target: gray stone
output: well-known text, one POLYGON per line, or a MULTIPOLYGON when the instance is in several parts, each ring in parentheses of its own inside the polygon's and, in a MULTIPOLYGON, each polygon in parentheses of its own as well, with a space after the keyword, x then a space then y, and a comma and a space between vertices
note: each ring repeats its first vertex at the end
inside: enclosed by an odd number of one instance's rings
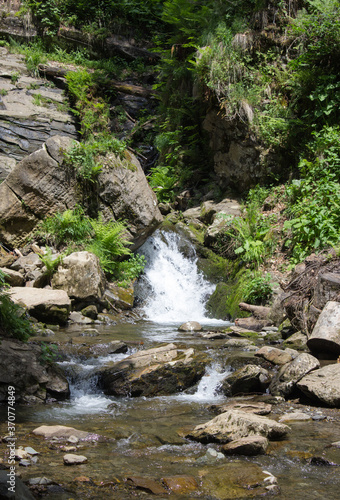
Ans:
POLYGON ((240 455, 253 456, 261 454, 265 454, 268 447, 269 443, 267 438, 263 436, 248 436, 231 442, 223 445, 221 449, 225 455, 240 455))
POLYGON ((340 353, 340 302, 334 301, 328 301, 322 311, 307 342, 308 346, 312 352, 327 352, 333 354, 336 358, 340 353))
POLYGON ((274 395, 288 396, 292 392, 298 381, 308 373, 319 368, 321 363, 313 356, 306 353, 302 353, 292 361, 282 366, 272 381, 269 387, 270 392, 274 395))
POLYGON ((270 379, 269 372, 261 367, 254 365, 248 364, 229 375, 223 380, 222 387, 222 391, 228 396, 239 394, 253 393, 260 392, 264 392, 265 388, 269 385, 270 379))
POLYGON ((302 391, 307 396, 313 400, 332 407, 340 408, 340 363, 337 363, 325 366, 301 378, 297 385, 298 389, 302 391))
POLYGON ((79 465, 87 462, 87 457, 83 456, 84 455, 67 454, 65 456, 64 454, 63 460, 65 465, 79 465))
POLYGON ((6 268, 0 268, 0 272, 1 270, 5 275, 5 282, 9 284, 10 286, 14 287, 18 286, 20 287, 24 285, 24 279, 23 275, 19 272, 12 269, 6 268))
POLYGON ((72 427, 64 426, 60 425, 46 426, 48 425, 43 425, 33 430, 33 434, 40 436, 42 436, 47 439, 51 439, 54 438, 68 440, 70 436, 74 436, 80 439, 85 439, 89 436, 89 432, 78 430, 72 427))
POLYGON ((204 424, 199 425, 190 433, 185 437, 204 442, 229 442, 238 439, 254 435, 260 435, 270 439, 282 439, 288 432, 290 427, 265 417, 256 415, 238 410, 231 410, 221 414, 204 424))
POLYGON ((202 325, 199 323, 195 321, 189 321, 184 323, 177 329, 180 331, 184 332, 201 331, 202 329, 202 325))
POLYGON ((299 353, 290 349, 288 351, 279 349, 271 346, 264 346, 258 350, 255 354, 256 356, 261 357, 274 364, 279 365, 283 365, 292 361, 296 357, 297 357, 299 353))
POLYGON ((25 307, 31 315, 40 321, 51 323, 65 324, 69 316, 71 305, 71 301, 67 294, 64 290, 59 290, 43 289, 23 287, 11 287, 9 291, 11 299, 16 303, 25 307))
POLYGON ((293 412, 291 413, 287 413, 280 417, 279 422, 296 422, 311 421, 312 419, 311 415, 301 412, 293 412))
POLYGON ((34 500, 34 497, 28 488, 21 480, 21 479, 14 474, 9 477, 10 471, 6 470, 0 470, 0 498, 3 500, 9 499, 16 500, 34 500), (9 487, 14 488, 10 491, 9 487), (9 484, 8 481, 12 481, 9 484))
POLYGON ((18 403, 27 402, 43 402, 49 396, 59 399, 66 399, 69 395, 69 385, 65 377, 58 366, 50 365, 45 366, 41 364, 41 350, 40 346, 28 344, 13 340, 6 339, 2 339, 0 346, 0 359, 6 359, 6 364, 0 363, 0 402, 5 402, 7 399, 8 386, 13 385, 16 389, 16 397, 18 403))

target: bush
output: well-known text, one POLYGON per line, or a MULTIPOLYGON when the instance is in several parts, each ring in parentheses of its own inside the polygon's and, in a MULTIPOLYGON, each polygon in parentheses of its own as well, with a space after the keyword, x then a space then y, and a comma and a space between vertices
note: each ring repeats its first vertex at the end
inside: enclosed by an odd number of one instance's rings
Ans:
POLYGON ((24 310, 10 299, 9 295, 6 291, 5 277, 4 273, 0 270, 0 333, 7 337, 14 338, 25 342, 34 332, 33 328, 24 310))

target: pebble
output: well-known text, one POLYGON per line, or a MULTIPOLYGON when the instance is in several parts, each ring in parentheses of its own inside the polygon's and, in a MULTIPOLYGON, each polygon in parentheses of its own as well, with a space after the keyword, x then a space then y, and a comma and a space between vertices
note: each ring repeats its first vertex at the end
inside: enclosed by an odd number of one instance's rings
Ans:
POLYGON ((80 455, 70 454, 66 454, 65 456, 64 454, 63 460, 65 465, 77 465, 82 464, 87 462, 87 457, 80 455))

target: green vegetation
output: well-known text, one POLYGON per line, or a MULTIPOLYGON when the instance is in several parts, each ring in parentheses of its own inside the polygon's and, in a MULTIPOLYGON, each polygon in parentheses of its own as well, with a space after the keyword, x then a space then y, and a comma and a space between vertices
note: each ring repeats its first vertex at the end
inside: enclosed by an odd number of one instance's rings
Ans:
POLYGON ((5 274, 0 270, 0 333, 6 337, 14 338, 25 342, 34 332, 33 328, 29 320, 26 316, 24 309, 16 304, 11 300, 9 295, 6 291, 5 274))
MULTIPOLYGON (((80 206, 76 206, 74 210, 68 210, 43 219, 35 234, 41 241, 62 249, 67 253, 78 250, 86 250, 95 254, 99 259, 101 266, 108 277, 125 286, 130 281, 136 278, 143 271, 145 264, 144 257, 133 254, 129 248, 130 243, 128 239, 127 225, 123 222, 105 221, 101 215, 96 219, 88 217, 80 206)), ((49 254, 45 258, 50 263, 49 267, 54 271, 54 262, 49 254)))

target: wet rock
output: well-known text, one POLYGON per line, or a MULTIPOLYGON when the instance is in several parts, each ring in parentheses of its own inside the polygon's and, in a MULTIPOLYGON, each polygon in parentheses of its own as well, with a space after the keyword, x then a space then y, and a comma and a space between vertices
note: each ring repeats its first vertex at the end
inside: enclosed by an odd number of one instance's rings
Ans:
POLYGON ((93 320, 96 320, 98 315, 98 311, 96 306, 92 304, 82 309, 81 314, 82 312, 82 315, 93 320))
POLYGON ((7 364, 0 364, 0 402, 5 402, 7 399, 8 386, 13 385, 16 390, 16 394, 17 402, 41 402, 46 400, 50 395, 55 398, 60 399, 66 399, 70 394, 68 382, 58 366, 52 364, 44 366, 40 363, 42 351, 39 346, 27 344, 14 340, 2 339, 0 345, 0 359, 5 359, 7 364))
POLYGON ((28 481, 28 483, 32 486, 46 486, 52 484, 53 484, 53 480, 51 480, 45 477, 37 477, 35 478, 30 478, 28 481))
POLYGON ((301 332, 297 332, 287 338, 283 343, 284 347, 289 347, 296 350, 303 350, 307 348, 307 335, 301 332))
POLYGON ((84 455, 67 454, 63 456, 63 461, 65 465, 78 465, 86 463, 88 461, 87 457, 83 456, 84 455))
POLYGON ((27 308, 30 315, 43 322, 50 323, 65 324, 69 316, 71 305, 71 301, 66 292, 62 290, 41 289, 24 287, 13 287, 9 289, 10 297, 14 302, 27 308))
POLYGON ((5 277, 5 282, 9 284, 10 286, 15 287, 22 287, 24 284, 24 279, 23 275, 19 272, 12 269, 6 268, 2 267, 4 268, 0 268, 0 272, 1 271, 4 273, 5 277))
POLYGON ((177 475, 179 476, 162 477, 162 481, 169 490, 174 493, 181 495, 198 490, 199 489, 199 485, 196 479, 192 476, 187 475, 183 476, 177 475))
POLYGON ((230 410, 219 415, 206 423, 196 426, 194 430, 185 437, 203 442, 227 442, 253 435, 260 435, 274 440, 283 438, 289 432, 289 427, 267 418, 238 410, 230 410))
POLYGON ((269 444, 268 439, 262 436, 251 436, 235 440, 222 446, 221 451, 226 455, 242 455, 253 456, 261 454, 265 454, 269 444))
POLYGON ((92 324, 93 322, 93 320, 87 317, 83 316, 80 312, 76 311, 72 311, 69 316, 69 321, 72 323, 87 325, 92 324))
POLYGON ((8 470, 0 470, 0 498, 4 500, 8 499, 29 500, 34 500, 34 497, 30 491, 27 487, 21 480, 21 479, 14 474, 10 475, 8 470))
POLYGON ((296 351, 291 350, 293 349, 283 350, 269 346, 264 346, 258 350, 255 354, 256 356, 261 357, 272 363, 276 365, 283 365, 292 361, 296 357, 300 354, 296 351))
POLYGON ((256 365, 247 364, 247 365, 228 375, 223 381, 222 386, 222 390, 225 395, 230 396, 240 394, 259 392, 264 392, 265 388, 269 385, 270 380, 270 376, 268 371, 256 365))
POLYGON ((83 431, 70 427, 58 425, 51 426, 43 425, 33 430, 33 434, 40 436, 42 436, 47 439, 57 438, 59 439, 63 439, 67 440, 71 436, 75 436, 79 439, 86 439, 90 434, 89 432, 83 431))
POLYGON ((320 403, 333 407, 340 408, 340 363, 337 363, 328 365, 312 372, 300 379, 297 385, 298 389, 300 390, 309 398, 320 403))
POLYGON ((322 310, 326 306, 328 301, 337 301, 339 296, 340 290, 340 277, 339 273, 329 272, 320 272, 318 275, 318 280, 315 289, 313 304, 317 309, 322 310))
POLYGON ((269 326, 272 324, 271 320, 267 320, 257 319, 256 318, 251 316, 252 317, 240 318, 235 319, 235 325, 242 328, 253 331, 258 332, 260 332, 264 327, 269 326))
POLYGON ((249 402, 250 403, 244 402, 245 403, 232 401, 222 405, 212 405, 210 408, 216 413, 223 413, 229 410, 233 410, 234 409, 259 415, 268 415, 272 409, 272 405, 261 402, 253 402, 255 403, 249 402))
POLYGON ((328 301, 322 311, 307 342, 309 349, 313 352, 326 352, 332 354, 335 359, 340 353, 340 302, 332 301, 328 301))
POLYGON ((238 338, 234 339, 230 339, 225 342, 224 346, 228 348, 246 348, 254 345, 254 342, 251 340, 243 338, 238 338))
POLYGON ((273 379, 269 387, 271 394, 275 395, 288 396, 294 389, 298 381, 308 373, 319 368, 321 363, 313 356, 306 353, 302 353, 291 362, 283 365, 273 379))
POLYGON ((150 478, 133 476, 129 476, 126 480, 127 484, 128 484, 140 490, 157 495, 163 495, 169 492, 163 487, 155 480, 150 478))
POLYGON ((76 303, 80 302, 85 304, 89 303, 98 302, 102 299, 104 293, 106 281, 97 256, 87 251, 75 252, 64 258, 62 263, 53 277, 52 282, 52 288, 60 290, 64 290, 72 300, 76 303))
POLYGON ((113 283, 108 283, 104 294, 104 298, 108 303, 108 308, 116 308, 126 310, 132 309, 134 302, 134 287, 132 286, 126 288, 117 286, 113 283))
POLYGON ((296 422, 311 421, 313 418, 309 415, 305 413, 301 412, 294 412, 290 413, 287 413, 280 417, 279 422, 296 422))
POLYGON ((120 396, 124 395, 139 396, 150 396, 171 394, 178 391, 183 390, 195 384, 204 374, 207 361, 206 355, 198 353, 197 355, 193 349, 187 349, 183 351, 179 351, 175 344, 169 344, 164 346, 138 352, 117 363, 114 363, 102 369, 99 374, 99 383, 103 388, 105 393, 120 396))
POLYGON ((202 330, 202 326, 198 322, 194 321, 190 321, 183 323, 178 329, 178 330, 183 332, 200 331, 202 330))

